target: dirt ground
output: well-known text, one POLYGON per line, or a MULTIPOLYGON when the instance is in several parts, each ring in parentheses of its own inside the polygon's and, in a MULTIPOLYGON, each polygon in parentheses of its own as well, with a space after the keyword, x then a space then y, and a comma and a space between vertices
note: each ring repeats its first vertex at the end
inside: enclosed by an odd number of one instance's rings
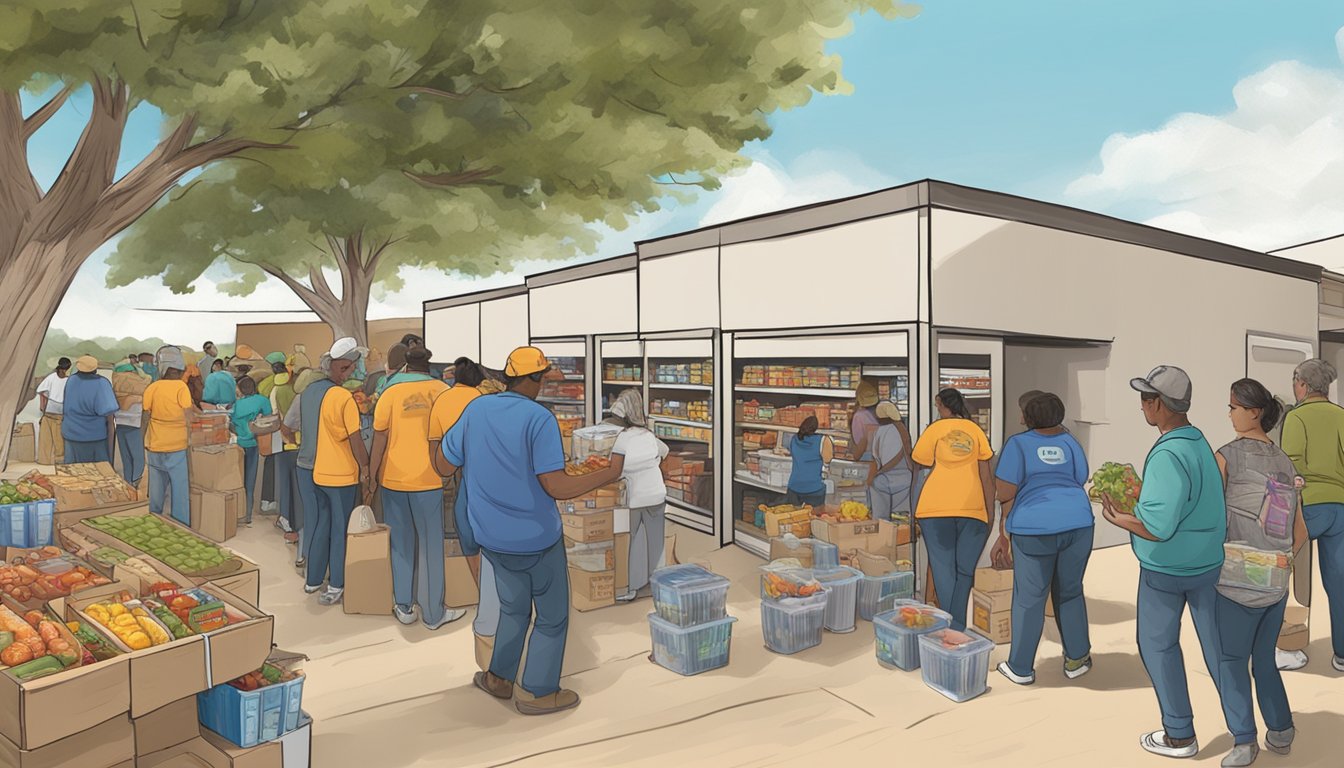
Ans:
MULTIPOLYGON (((728 612, 735 617, 730 666, 694 677, 684 678, 648 662, 650 600, 572 615, 563 682, 584 697, 579 709, 556 716, 528 719, 470 684, 475 669, 470 621, 474 613, 436 633, 397 624, 391 617, 347 616, 304 595, 292 554, 267 517, 229 543, 262 565, 262 608, 276 616, 275 639, 279 647, 308 654, 304 707, 315 720, 313 765, 317 768, 395 768, 415 766, 813 766, 844 761, 883 764, 974 766, 1086 766, 1100 768, 1169 764, 1137 747, 1140 734, 1160 727, 1156 701, 1135 647, 1134 600, 1138 568, 1127 546, 1101 550, 1094 555, 1086 581, 1096 669, 1078 682, 1064 680, 1056 631, 1049 624, 1040 650, 1036 686, 1014 687, 991 669, 987 694, 959 705, 925 687, 919 674, 884 669, 875 661, 871 623, 861 621, 853 634, 827 634, 821 646, 786 658, 763 648, 754 569, 763 561, 738 548, 715 549, 708 538, 675 526, 678 559, 699 562, 733 579, 728 612)), ((1258 765, 1339 766, 1340 733, 1344 731, 1344 676, 1331 670, 1324 592, 1317 586, 1309 667, 1285 675, 1299 734, 1290 758, 1263 753, 1258 765)), ((1185 645, 1201 751, 1194 764, 1217 765, 1231 745, 1212 683, 1200 660, 1193 631, 1187 620, 1185 645)), ((991 664, 1006 658, 1007 646, 997 647, 991 664)))

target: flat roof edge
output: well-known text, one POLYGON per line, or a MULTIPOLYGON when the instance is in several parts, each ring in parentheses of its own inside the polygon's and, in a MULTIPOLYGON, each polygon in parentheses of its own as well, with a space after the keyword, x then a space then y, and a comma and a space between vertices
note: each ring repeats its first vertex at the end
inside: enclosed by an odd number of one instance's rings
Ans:
POLYGON ((454 296, 424 301, 423 306, 423 311, 429 311, 485 302, 497 299, 508 298, 520 295, 526 295, 528 288, 525 283, 519 285, 473 292, 454 296))
POLYGON ((530 289, 550 286, 579 280, 631 271, 637 268, 638 254, 627 254, 619 256, 529 275, 526 279, 525 286, 530 289))

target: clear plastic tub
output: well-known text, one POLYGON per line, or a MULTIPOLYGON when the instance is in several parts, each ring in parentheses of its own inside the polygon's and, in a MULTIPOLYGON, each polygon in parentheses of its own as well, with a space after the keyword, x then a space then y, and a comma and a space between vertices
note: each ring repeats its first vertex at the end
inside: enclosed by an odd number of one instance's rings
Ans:
POLYGON ((572 461, 581 462, 594 455, 609 458, 617 438, 622 430, 618 427, 611 425, 594 425, 596 426, 578 428, 573 431, 572 438, 572 461))
POLYGON ((656 663, 682 675, 689 676, 726 666, 729 660, 732 625, 738 620, 734 617, 724 617, 707 623, 684 627, 675 625, 665 620, 657 612, 649 615, 653 657, 656 663))
POLYGON ((828 596, 824 591, 813 596, 801 598, 787 598, 780 600, 762 600, 761 605, 762 628, 765 644, 768 650, 785 655, 797 653, 820 644, 822 640, 828 596))
POLYGON ((836 633, 847 633, 855 630, 858 585, 862 577, 862 572, 849 567, 839 566, 834 568, 814 570, 815 577, 830 593, 827 603, 825 626, 827 630, 836 633))
MULTIPOLYGON (((809 548, 812 559, 812 566, 816 568, 833 568, 839 566, 839 550, 837 545, 821 541, 814 538, 799 538, 792 533, 770 539, 772 546, 777 542, 781 543, 786 549, 803 555, 802 548, 809 548)), ((788 557, 797 555, 784 555, 788 557)))
POLYGON ((892 610, 897 599, 909 599, 913 597, 914 583, 914 571, 894 571, 880 576, 864 575, 858 585, 857 609, 859 617, 871 622, 876 614, 892 610))
POLYGON ((956 702, 963 702, 974 698, 986 692, 990 657, 995 645, 991 640, 976 634, 955 633, 951 630, 942 630, 919 636, 919 650, 923 681, 929 687, 956 702), (950 647, 944 643, 944 638, 956 636, 968 638, 955 647, 950 647))
POLYGON ((808 596, 804 594, 798 594, 798 590, 802 590, 814 587, 820 587, 812 569, 801 568, 794 566, 777 565, 773 563, 758 567, 761 573, 761 585, 760 596, 762 600, 777 600, 783 597, 791 597, 808 596), (772 594, 770 584, 771 577, 775 577, 785 582, 787 591, 785 594, 772 594))
POLYGON ((920 665, 920 657, 918 639, 921 635, 945 629, 950 625, 950 614, 933 607, 911 600, 897 599, 893 610, 876 614, 873 619, 875 634, 876 655, 880 663, 907 671, 918 669, 920 665), (927 626, 910 627, 902 618, 902 608, 909 608, 927 617, 927 626))
POLYGON ((657 613, 662 619, 675 626, 686 627, 722 620, 726 615, 726 598, 731 581, 698 565, 685 564, 666 567, 654 572, 650 577, 650 586, 657 613))

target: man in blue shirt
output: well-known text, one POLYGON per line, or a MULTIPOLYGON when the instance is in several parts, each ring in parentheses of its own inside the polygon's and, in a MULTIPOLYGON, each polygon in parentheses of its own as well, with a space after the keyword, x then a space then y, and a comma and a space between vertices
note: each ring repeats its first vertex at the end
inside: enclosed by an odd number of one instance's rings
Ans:
POLYGON ((65 464, 101 462, 111 462, 115 432, 112 418, 119 408, 111 383, 97 373, 99 361, 85 354, 75 362, 76 374, 65 384, 64 417, 61 426, 62 437, 65 442, 65 464))
POLYGON ((1157 693, 1164 729, 1144 735, 1140 745, 1150 753, 1173 758, 1190 758, 1198 753, 1180 636, 1182 613, 1189 607, 1209 673, 1217 686, 1220 649, 1215 607, 1227 525, 1223 481, 1212 450, 1203 434, 1188 421, 1192 385, 1186 372, 1173 366, 1158 366, 1145 378, 1131 380, 1131 386, 1141 394, 1141 407, 1148 423, 1162 433, 1145 461, 1141 493, 1133 515, 1122 514, 1110 498, 1103 498, 1103 514, 1109 522, 1131 533, 1132 547, 1142 567, 1136 609, 1139 652, 1157 693))
POLYGON ((534 400, 551 365, 539 348, 525 347, 513 351, 505 368, 508 390, 498 395, 473 399, 434 453, 436 470, 445 478, 466 465, 467 520, 475 540, 494 569, 500 604, 500 617, 490 669, 475 675, 475 686, 500 699, 515 698, 514 685, 526 638, 529 656, 514 704, 523 715, 543 715, 571 709, 579 705, 579 694, 559 687, 568 626, 569 594, 567 563, 556 500, 575 498, 619 479, 624 461, 616 455, 611 467, 581 477, 566 474, 562 437, 554 415, 534 400), (536 622, 529 638, 526 631, 535 605, 536 622))

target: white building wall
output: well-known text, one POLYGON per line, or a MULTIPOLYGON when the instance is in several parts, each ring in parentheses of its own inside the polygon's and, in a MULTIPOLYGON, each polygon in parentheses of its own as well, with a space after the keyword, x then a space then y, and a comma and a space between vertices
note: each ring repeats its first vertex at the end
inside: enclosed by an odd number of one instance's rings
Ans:
POLYGON ((636 332, 638 323, 637 302, 638 294, 636 273, 632 270, 627 272, 604 275, 529 289, 529 310, 531 314, 531 335, 535 338, 546 338, 636 332))
POLYGON ((481 353, 480 362, 489 367, 502 369, 510 353, 516 348, 529 345, 528 295, 524 294, 481 303, 481 353))
POLYGON ((434 352, 437 361, 451 361, 460 356, 467 356, 474 360, 480 360, 480 307, 478 303, 426 311, 424 315, 426 348, 434 352))
POLYGON ((718 327, 720 322, 719 249, 714 247, 640 260, 638 281, 639 301, 639 332, 649 333, 718 327))

